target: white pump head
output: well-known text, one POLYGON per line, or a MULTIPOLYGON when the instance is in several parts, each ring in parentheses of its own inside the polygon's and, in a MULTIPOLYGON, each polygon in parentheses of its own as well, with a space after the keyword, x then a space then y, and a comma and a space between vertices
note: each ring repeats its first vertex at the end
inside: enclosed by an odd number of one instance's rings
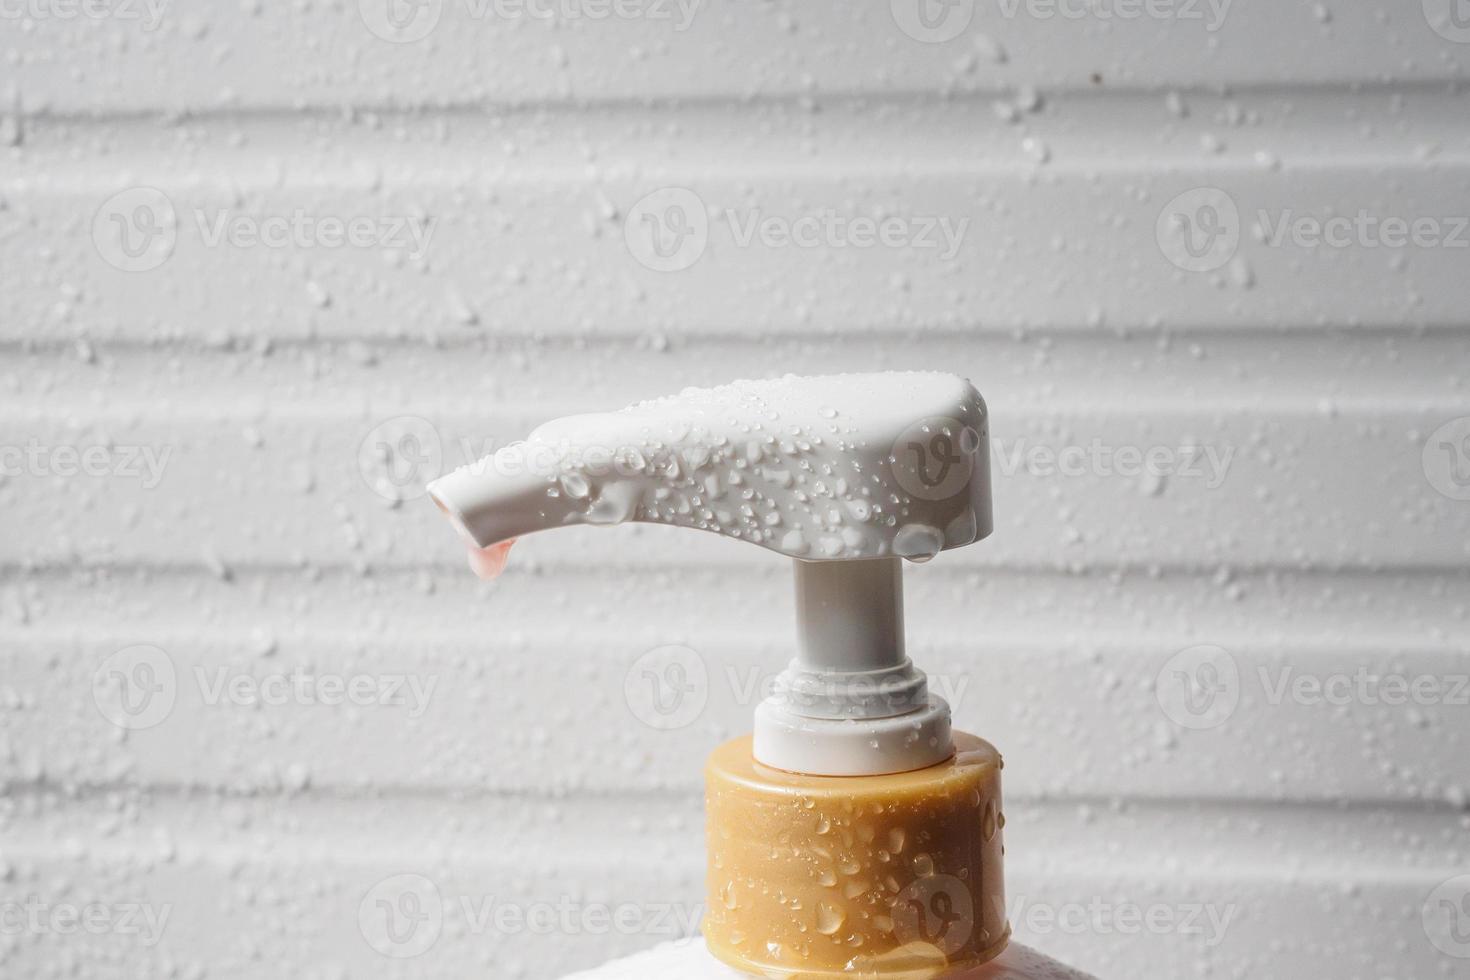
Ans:
POLYGON ((548 422, 525 439, 430 483, 429 494, 469 540, 481 548, 533 532, 571 524, 661 523, 717 532, 796 558, 799 654, 757 712, 755 755, 765 765, 816 775, 855 775, 905 771, 941 762, 951 754, 948 705, 927 693, 927 683, 904 655, 900 557, 919 562, 984 537, 992 531, 987 412, 979 393, 963 378, 938 372, 897 372, 739 382, 633 405, 618 412, 573 416, 548 422))

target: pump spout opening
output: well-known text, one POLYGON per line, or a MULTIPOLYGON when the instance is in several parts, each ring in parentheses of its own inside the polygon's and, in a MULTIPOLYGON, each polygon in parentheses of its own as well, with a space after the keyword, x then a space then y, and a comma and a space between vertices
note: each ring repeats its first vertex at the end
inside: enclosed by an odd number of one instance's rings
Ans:
POLYGON ((427 488, 428 495, 465 540, 478 549, 486 549, 532 532, 558 526, 565 522, 565 517, 546 495, 546 479, 533 474, 500 472, 480 462, 460 468, 431 482, 427 488))
POLYGON ((428 485, 427 492, 431 499, 441 513, 445 515, 458 532, 468 540, 470 540, 469 534, 464 525, 462 512, 454 506, 436 485, 437 481, 428 485))
POLYGON ((483 548, 495 542, 480 542, 467 523, 465 511, 460 494, 455 494, 452 482, 446 478, 433 481, 427 487, 428 495, 438 509, 449 521, 459 535, 473 548, 483 548))

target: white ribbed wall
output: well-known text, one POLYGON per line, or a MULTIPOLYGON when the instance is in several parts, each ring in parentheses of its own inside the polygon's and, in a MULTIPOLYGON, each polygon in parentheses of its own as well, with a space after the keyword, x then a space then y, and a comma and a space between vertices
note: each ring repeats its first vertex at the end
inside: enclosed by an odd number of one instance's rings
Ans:
POLYGON ((1470 836, 1470 522, 1470 422, 1470 369, 1470 138, 1470 33, 1446 18, 1453 0, 1236 0, 1230 3, 1111 0, 1077 18, 1044 18, 1045 2, 964 0, 930 10, 959 35, 930 44, 904 34, 918 3, 736 2, 655 5, 645 18, 475 16, 478 0, 427 0, 422 41, 381 40, 379 1, 174 3, 160 13, 110 0, 99 18, 60 19, 66 0, 16 0, 0 16, 0 724, 0 977, 472 977, 543 980, 667 938, 664 903, 686 917, 701 895, 700 759, 748 723, 748 680, 776 672, 789 654, 791 599, 785 560, 721 540, 660 529, 573 530, 523 542, 499 584, 471 580, 450 531, 416 491, 425 479, 552 416, 737 377, 852 369, 940 367, 969 375, 990 401, 996 439, 996 535, 908 574, 910 640, 916 659, 957 693, 957 721, 1006 751, 1009 888, 1026 941, 1111 979, 1469 977, 1470 836), (968 222, 957 248, 742 245, 740 230, 753 212, 783 220, 827 214, 968 222), (208 704, 197 677, 407 676, 432 690, 424 705, 208 704), (209 244, 216 217, 290 216, 411 220, 433 229, 425 248, 209 244), (708 668, 704 710, 672 732, 644 725, 624 694, 646 650, 688 645, 708 668), (643 197, 667 186, 689 189, 710 216, 704 254, 678 272, 642 266, 643 197), (1284 212, 1435 220, 1446 242, 1272 245, 1267 227, 1284 212), (106 688, 116 651, 142 643, 168 653, 154 679, 173 708, 153 726, 125 732, 106 688), (1271 696, 1279 678, 1360 672, 1441 683, 1426 705, 1271 696), (1142 477, 1099 462, 1057 475, 1046 453, 1203 446, 1225 469, 1142 477), (1199 730, 1175 724, 1178 651, 1213 644, 1228 715, 1199 730), (1183 270, 1168 215, 1221 204, 1227 245, 1211 272, 1183 270), (412 940, 384 941, 382 898, 399 901, 405 874, 425 876, 446 904, 412 940), (117 222, 141 235, 143 204, 161 221, 154 251, 131 260, 117 249, 117 222), (419 436, 420 466, 360 453, 386 434, 419 436), (561 905, 580 919, 535 930, 493 913, 561 905), (169 917, 159 940, 120 921, 133 902, 169 917), (580 912, 629 903, 636 921, 602 928, 580 912), (94 475, 67 475, 67 452, 96 446, 94 475), (54 912, 100 905, 95 935, 54 912), (132 464, 145 451, 164 463, 154 479, 132 464), (404 500, 380 494, 394 465, 404 500))

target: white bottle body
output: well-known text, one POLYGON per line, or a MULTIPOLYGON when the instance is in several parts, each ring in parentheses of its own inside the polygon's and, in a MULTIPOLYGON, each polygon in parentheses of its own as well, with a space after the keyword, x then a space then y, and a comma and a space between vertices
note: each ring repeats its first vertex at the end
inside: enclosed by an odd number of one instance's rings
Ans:
MULTIPOLYGON (((748 976, 720 962, 708 952, 702 940, 697 937, 687 942, 665 944, 627 958, 611 962, 598 968, 569 975, 563 980, 749 980, 748 976)), ((1012 942, 1003 953, 987 964, 959 973, 948 975, 942 980, 1097 980, 1090 975, 1071 968, 1025 946, 1012 942)))

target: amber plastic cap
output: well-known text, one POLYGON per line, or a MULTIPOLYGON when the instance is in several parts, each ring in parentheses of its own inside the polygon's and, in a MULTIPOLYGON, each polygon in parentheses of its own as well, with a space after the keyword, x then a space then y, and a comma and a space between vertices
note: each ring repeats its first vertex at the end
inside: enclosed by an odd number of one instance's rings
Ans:
POLYGON ((1009 935, 1004 904, 1000 755, 988 742, 956 731, 954 757, 938 765, 906 773, 851 777, 808 776, 770 768, 754 760, 749 736, 719 746, 707 762, 708 908, 703 928, 709 950, 723 962, 752 975, 775 978, 880 977, 925 980, 989 961, 1004 949, 1009 935))

